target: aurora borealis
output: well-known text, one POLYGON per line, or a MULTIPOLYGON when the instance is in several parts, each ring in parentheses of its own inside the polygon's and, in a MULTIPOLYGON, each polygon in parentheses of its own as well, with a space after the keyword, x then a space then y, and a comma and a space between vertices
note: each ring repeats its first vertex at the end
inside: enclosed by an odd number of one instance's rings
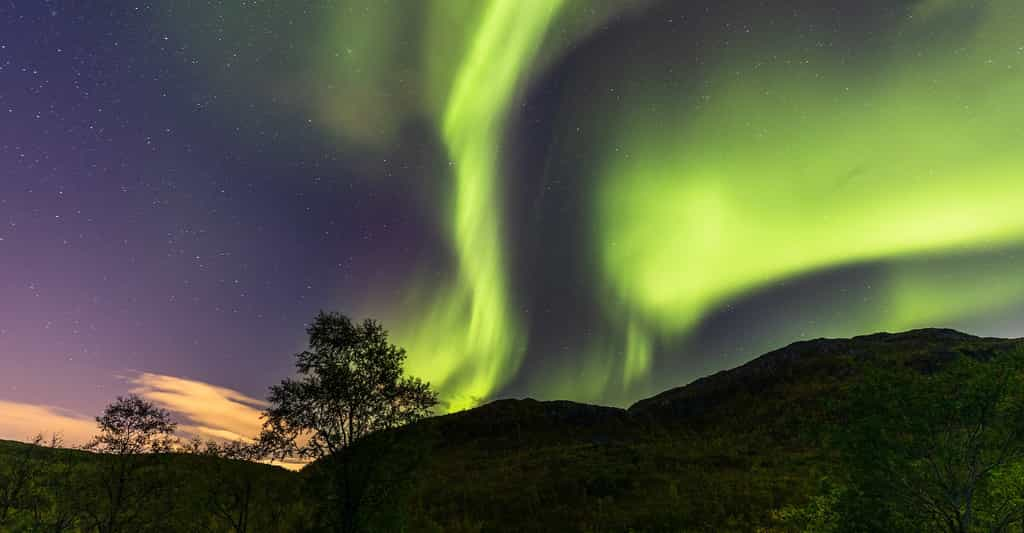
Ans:
POLYGON ((1024 336, 1024 23, 1024 5, 1013 0, 817 2, 542 0, 323 1, 302 4, 234 2, 111 4, 104 9, 16 0, 0 8, 0 276, 0 400, 89 412, 146 375, 161 383, 206 383, 226 397, 257 398, 290 367, 290 356, 303 342, 303 324, 321 308, 380 319, 409 353, 409 371, 436 384, 449 410, 508 395, 622 405, 738 363, 796 339, 935 326, 994 336, 1024 336))
MULTIPOLYGON (((958 3, 924 3, 908 8, 899 22, 879 35, 885 59, 843 69, 841 53, 809 52, 828 40, 831 28, 790 35, 775 29, 768 49, 744 27, 724 36, 732 43, 716 65, 706 69, 704 95, 669 94, 645 83, 666 65, 644 65, 628 76, 640 86, 632 98, 649 104, 626 110, 610 141, 617 147, 608 160, 596 198, 595 236, 603 272, 616 299, 639 313, 654 331, 685 332, 716 307, 773 282, 845 265, 1009 245, 1020 240, 1024 223, 1012 198, 1024 198, 1019 142, 1024 108, 1014 102, 1024 87, 1024 57, 1016 34, 1024 21, 1019 5, 998 2, 972 11, 958 3), (943 25, 956 15, 962 33, 963 17, 972 16, 970 35, 943 35, 943 25), (664 129, 665 116, 680 127, 664 129)), ((927 272, 891 276, 890 301, 871 328, 890 328, 958 318, 967 301, 921 282, 927 272)), ((1013 283, 1000 287, 1011 294, 1013 283)))
POLYGON ((516 372, 523 347, 518 318, 509 307, 499 203, 499 147, 504 116, 522 71, 535 52, 553 14, 557 12, 559 1, 527 3, 506 0, 484 5, 476 33, 471 33, 464 47, 466 51, 452 83, 441 123, 441 134, 452 162, 453 178, 452 218, 449 222, 458 273, 456 286, 440 296, 442 311, 427 312, 409 346, 415 352, 436 354, 435 358, 416 358, 411 369, 418 374, 431 375, 434 382, 440 384, 450 383, 455 391, 450 395, 453 409, 472 405, 472 398, 486 398, 506 375, 516 372))

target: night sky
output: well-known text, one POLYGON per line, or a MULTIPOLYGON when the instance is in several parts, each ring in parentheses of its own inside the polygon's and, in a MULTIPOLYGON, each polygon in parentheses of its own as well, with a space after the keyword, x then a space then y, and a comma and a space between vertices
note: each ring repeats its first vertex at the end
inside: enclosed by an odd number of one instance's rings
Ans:
POLYGON ((321 308, 380 320, 409 352, 408 371, 437 385, 448 410, 500 397, 560 398, 619 406, 725 368, 797 339, 947 326, 982 335, 1024 336, 1024 5, 1017 0, 697 1, 536 0, 77 2, 0 0, 0 438, 25 438, 37 431, 63 430, 73 440, 91 431, 89 418, 120 393, 136 392, 174 411, 188 432, 217 437, 252 436, 267 387, 292 373, 293 354, 304 346, 304 326, 321 308))

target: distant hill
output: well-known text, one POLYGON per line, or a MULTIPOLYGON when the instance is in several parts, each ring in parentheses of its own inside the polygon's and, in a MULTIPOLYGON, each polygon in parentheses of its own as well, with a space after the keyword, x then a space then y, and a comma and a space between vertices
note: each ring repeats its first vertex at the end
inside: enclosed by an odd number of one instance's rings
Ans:
POLYGON ((826 393, 837 393, 844 383, 864 365, 906 365, 923 370, 936 367, 961 355, 983 360, 1024 345, 1024 340, 981 338, 948 329, 920 329, 897 334, 881 333, 845 339, 819 339, 797 342, 759 357, 741 366, 699 379, 688 385, 666 391, 648 399, 640 400, 629 409, 630 414, 651 416, 665 422, 678 422, 713 419, 725 409, 747 410, 751 406, 739 406, 736 401, 741 396, 755 396, 759 403, 776 403, 777 399, 806 401, 826 393))
MULTIPOLYGON (((359 441, 349 452, 361 464, 388 466, 382 483, 368 494, 366 524, 370 531, 503 532, 552 531, 772 531, 774 510, 803 503, 817 493, 835 458, 827 439, 841 418, 837 402, 868 368, 902 366, 930 373, 962 355, 983 361, 1024 347, 1024 341, 977 337, 945 329, 924 329, 895 334, 882 333, 846 339, 819 339, 794 343, 736 367, 640 401, 625 410, 564 401, 500 400, 466 411, 433 418, 359 441)), ((247 531, 303 531, 301 515, 311 508, 303 481, 315 478, 325 465, 315 463, 297 474, 261 465, 231 466, 262 485, 252 511, 267 515, 249 525, 247 531)), ((178 493, 192 507, 185 517, 201 512, 206 478, 226 470, 224 460, 173 455, 165 462, 185 483, 178 493)), ((25 449, 24 444, 0 442, 0 465, 25 449)), ((67 454, 76 461, 99 461, 83 451, 43 450, 44 454, 67 454)))

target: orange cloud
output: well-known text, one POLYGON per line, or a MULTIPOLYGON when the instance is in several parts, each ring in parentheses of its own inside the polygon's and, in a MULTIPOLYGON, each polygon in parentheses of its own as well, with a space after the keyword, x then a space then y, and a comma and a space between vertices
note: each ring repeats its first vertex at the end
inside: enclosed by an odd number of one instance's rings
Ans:
POLYGON ((24 441, 31 441, 35 435, 41 434, 47 439, 53 434, 60 434, 66 446, 80 446, 88 442, 97 431, 95 419, 70 411, 56 407, 5 401, 0 401, 0 439, 24 441))
POLYGON ((260 417, 261 410, 267 406, 266 402, 245 395, 234 390, 188 379, 150 373, 143 373, 130 380, 135 387, 132 392, 175 414, 183 422, 179 427, 181 432, 206 439, 251 441, 259 434, 262 424, 260 417))
MULTIPOLYGON (((179 432, 185 436, 222 441, 233 441, 238 440, 250 442, 258 436, 262 427, 261 412, 268 404, 232 389, 216 386, 203 382, 170 376, 150 373, 143 373, 129 380, 135 387, 130 391, 169 411, 183 422, 178 426, 179 432)), ((292 470, 298 470, 305 466, 305 461, 285 460, 271 463, 292 470)))
MULTIPOLYGON (((268 404, 237 391, 199 381, 152 373, 142 373, 127 380, 133 387, 130 391, 167 410, 179 421, 178 434, 183 437, 197 437, 205 440, 228 441, 240 440, 250 442, 258 436, 262 426, 261 412, 268 404)), ((75 447, 85 444, 97 433, 95 418, 52 406, 0 401, 0 439, 29 441, 40 432, 46 439, 53 433, 60 433, 66 446, 75 447)), ((306 462, 290 460, 272 463, 293 470, 300 469, 306 462)))

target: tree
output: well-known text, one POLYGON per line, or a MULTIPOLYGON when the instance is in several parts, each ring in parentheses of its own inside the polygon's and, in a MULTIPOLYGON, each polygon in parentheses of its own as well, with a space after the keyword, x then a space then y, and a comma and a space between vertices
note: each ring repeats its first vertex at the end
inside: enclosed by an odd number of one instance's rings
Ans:
POLYGON ((129 456, 147 453, 167 453, 173 445, 172 437, 177 425, 171 421, 169 412, 133 394, 126 397, 118 397, 116 401, 106 407, 102 416, 96 418, 100 433, 84 447, 90 451, 121 456, 129 456))
POLYGON ((839 505, 844 529, 857 530, 974 532, 979 531, 1006 531, 1010 524, 1024 519, 1024 503, 1015 474, 1024 459, 1024 356, 1010 353, 988 362, 962 357, 939 370, 924 373, 910 369, 870 373, 851 393, 848 415, 851 419, 840 441, 851 484, 839 505))
POLYGON ((144 528, 139 522, 146 513, 148 504, 156 500, 162 487, 160 477, 153 471, 140 476, 141 469, 153 464, 149 460, 153 454, 168 453, 174 445, 173 434, 177 425, 171 421, 169 412, 135 395, 118 397, 116 401, 106 407, 102 416, 96 418, 100 433, 84 448, 111 457, 100 462, 98 475, 102 488, 97 505, 87 510, 94 528, 101 533, 117 533, 123 531, 138 531, 144 528))
MULTIPOLYGON (((334 474, 336 494, 342 501, 343 517, 333 526, 343 531, 354 531, 358 526, 357 516, 367 483, 366 474, 356 479, 354 466, 344 452, 349 446, 370 434, 404 425, 428 416, 438 400, 429 384, 417 378, 404 376, 405 351, 389 342, 387 333, 377 321, 369 320, 356 324, 342 314, 321 312, 308 328, 309 348, 295 356, 298 379, 286 379, 271 389, 261 441, 279 457, 296 456, 307 459, 328 459, 334 474)), ((359 471, 368 472, 364 463, 359 471)))

